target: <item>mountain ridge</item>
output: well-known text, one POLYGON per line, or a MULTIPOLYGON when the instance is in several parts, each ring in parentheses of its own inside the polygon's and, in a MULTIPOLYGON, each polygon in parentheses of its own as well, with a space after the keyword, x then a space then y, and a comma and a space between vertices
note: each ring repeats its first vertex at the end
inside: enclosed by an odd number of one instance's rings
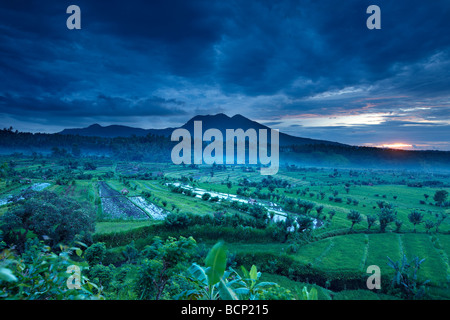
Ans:
MULTIPOLYGON (((145 129, 121 125, 114 125, 102 126, 96 123, 84 128, 71 128, 65 129, 57 133, 64 135, 96 136, 106 138, 141 136, 145 136, 150 134, 169 137, 176 128, 170 127, 162 129, 145 129)), ((218 129, 224 134, 226 129, 242 129, 245 131, 251 128, 256 130, 263 129, 271 130, 271 128, 253 120, 247 118, 237 113, 231 117, 223 113, 219 113, 212 115, 197 115, 188 120, 185 124, 180 127, 189 131, 193 136, 194 121, 202 121, 202 127, 203 131, 213 128, 218 129)), ((315 144, 338 145, 344 146, 345 144, 332 141, 315 139, 299 137, 280 132, 280 146, 296 145, 315 144)))

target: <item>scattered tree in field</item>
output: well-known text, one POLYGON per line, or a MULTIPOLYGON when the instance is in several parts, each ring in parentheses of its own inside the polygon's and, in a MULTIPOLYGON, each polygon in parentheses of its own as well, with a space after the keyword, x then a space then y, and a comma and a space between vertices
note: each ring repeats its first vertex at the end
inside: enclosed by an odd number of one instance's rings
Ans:
POLYGON ((350 220, 352 224, 350 230, 353 230, 354 225, 361 222, 362 221, 362 217, 360 213, 358 211, 354 210, 350 210, 350 211, 347 215, 347 219, 350 220))
POLYGON ((152 195, 151 192, 147 191, 142 191, 141 193, 143 197, 147 199, 151 198, 152 195))
POLYGON ((305 216, 301 216, 296 219, 297 226, 296 227, 296 231, 302 233, 303 233, 312 229, 313 225, 313 219, 309 217, 305 216))
POLYGON ((408 216, 409 221, 414 225, 414 232, 416 232, 416 225, 421 223, 423 222, 424 214, 416 210, 413 210, 408 216))
POLYGON ((368 226, 368 232, 373 225, 374 225, 377 220, 377 217, 374 215, 369 215, 366 217, 368 226))
POLYGON ((232 182, 231 181, 227 181, 226 186, 227 184, 228 192, 229 194, 231 187, 232 189, 232 182))
POLYGON ((394 231, 399 232, 400 232, 401 227, 403 223, 403 221, 398 219, 395 220, 396 230, 394 231))
POLYGON ((329 214, 329 219, 332 220, 332 219, 336 213, 335 210, 330 210, 328 214, 329 214))
POLYGON ((249 207, 248 213, 255 218, 257 223, 257 227, 264 227, 265 225, 265 221, 268 217, 268 211, 264 206, 258 205, 254 205, 249 207))
POLYGON ((324 208, 324 206, 322 205, 318 206, 315 208, 315 209, 317 213, 317 218, 319 218, 324 208))
POLYGON ((441 206, 445 201, 448 195, 448 192, 445 190, 439 190, 437 191, 436 191, 434 196, 433 199, 434 200, 436 204, 441 206))
POLYGON ((433 229, 431 228, 435 227, 435 223, 434 222, 430 220, 426 220, 425 223, 425 228, 427 233, 429 233, 430 229, 433 229))
POLYGON ((280 220, 276 222, 277 231, 283 243, 287 242, 288 238, 292 234, 291 229, 294 228, 294 224, 295 220, 292 216, 291 214, 287 214, 286 219, 284 220, 280 220))
POLYGON ((391 208, 383 207, 379 213, 378 216, 378 218, 380 226, 380 232, 384 233, 389 223, 393 222, 396 216, 396 211, 391 208))
POLYGON ((201 196, 202 200, 207 201, 210 199, 211 195, 212 194, 207 193, 203 193, 202 198, 201 196))
POLYGON ((447 212, 442 212, 437 215, 437 220, 435 224, 436 228, 436 233, 440 232, 439 231, 439 227, 444 220, 448 217, 449 213, 447 212))
POLYGON ((428 200, 429 196, 428 194, 424 194, 425 200, 428 200))
POLYGON ((382 200, 379 200, 376 202, 378 207, 379 207, 379 209, 387 208, 388 209, 392 209, 393 207, 393 205, 392 204, 382 200))

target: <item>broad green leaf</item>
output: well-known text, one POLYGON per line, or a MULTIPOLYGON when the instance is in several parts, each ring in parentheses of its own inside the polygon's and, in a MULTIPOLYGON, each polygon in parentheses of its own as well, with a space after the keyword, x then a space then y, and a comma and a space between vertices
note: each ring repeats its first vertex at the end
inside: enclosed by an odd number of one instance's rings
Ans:
POLYGON ((302 291, 304 301, 305 300, 318 300, 318 295, 317 290, 313 287, 308 293, 307 287, 305 286, 302 291))
POLYGON ((234 291, 236 294, 245 295, 249 294, 250 292, 251 291, 247 288, 243 287, 239 288, 234 289, 234 291))
POLYGON ((238 298, 235 292, 225 283, 223 279, 220 279, 219 286, 219 294, 221 299, 224 300, 238 300, 238 298))
POLYGON ((206 272, 208 279, 209 286, 212 286, 219 282, 223 276, 226 268, 226 251, 223 242, 219 242, 210 250, 205 260, 205 263, 207 268, 206 272))
POLYGON ((189 267, 188 271, 194 278, 204 284, 204 285, 208 285, 208 279, 205 268, 202 267, 195 263, 194 263, 189 267))
POLYGON ((34 232, 30 231, 28 231, 26 235, 26 238, 29 239, 36 238, 37 236, 34 232))
POLYGON ((89 247, 84 243, 79 241, 77 241, 74 243, 78 244, 83 247, 85 248, 89 247))
POLYGON ((248 272, 244 266, 241 266, 241 269, 243 273, 244 279, 249 279, 250 277, 248 272))
POLYGON ((258 268, 254 265, 253 264, 250 270, 250 274, 249 272, 250 278, 251 280, 256 281, 257 279, 258 274, 257 269, 258 268))
POLYGON ((80 258, 83 252, 81 249, 77 248, 76 251, 76 253, 80 258))
POLYGON ((18 280, 16 276, 14 276, 14 275, 10 269, 4 268, 0 268, 0 280, 4 280, 8 282, 15 282, 18 280))

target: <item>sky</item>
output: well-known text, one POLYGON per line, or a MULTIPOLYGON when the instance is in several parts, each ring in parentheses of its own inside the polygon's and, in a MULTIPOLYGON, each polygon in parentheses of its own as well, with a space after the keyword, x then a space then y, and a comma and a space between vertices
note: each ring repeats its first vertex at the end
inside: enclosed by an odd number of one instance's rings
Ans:
POLYGON ((367 0, 225 1, 116 0, 104 1, 47 1, 1 0, 0 8, 0 126, 28 132, 58 132, 65 128, 85 127, 95 123, 103 125, 118 124, 144 128, 179 127, 195 115, 224 113, 230 116, 240 114, 286 133, 303 137, 329 140, 354 145, 402 147, 412 149, 450 150, 450 0, 417 1, 367 0), (65 11, 69 5, 78 5, 81 10, 81 30, 69 30, 65 24, 69 16, 65 11), (365 23, 370 16, 366 11, 371 4, 381 8, 381 29, 369 30, 365 23))

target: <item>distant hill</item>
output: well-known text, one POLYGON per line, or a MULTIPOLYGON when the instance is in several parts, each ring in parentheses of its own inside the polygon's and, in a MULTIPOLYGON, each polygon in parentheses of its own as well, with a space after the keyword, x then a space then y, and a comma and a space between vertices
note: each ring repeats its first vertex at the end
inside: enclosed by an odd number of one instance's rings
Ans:
MULTIPOLYGON (((170 141, 170 136, 175 128, 157 129, 146 129, 115 125, 105 127, 95 124, 86 128, 76 129, 67 129, 57 134, 20 132, 9 129, 0 130, 0 154, 10 155, 16 153, 21 153, 38 158, 47 155, 63 158, 70 162, 79 157, 91 156, 102 157, 123 161, 138 161, 170 163, 172 149, 178 142, 170 141)), ((280 133, 280 165, 291 165, 320 167, 378 169, 398 169, 444 172, 450 172, 450 151, 423 151, 401 150, 354 146, 328 141, 302 138, 280 133)), ((194 120, 202 120, 203 132, 211 128, 216 128, 222 131, 225 138, 225 129, 269 129, 268 127, 239 115, 231 117, 223 114, 196 116, 185 123, 182 127, 193 133, 194 120)))
MULTIPOLYGON (((64 135, 73 135, 110 138, 119 137, 146 136, 150 134, 169 137, 176 128, 154 129, 145 129, 119 125, 102 126, 98 124, 94 124, 88 127, 84 128, 65 129, 58 133, 64 135)), ((225 133, 226 129, 242 129, 245 131, 251 128, 256 130, 263 129, 271 130, 271 128, 238 114, 230 117, 222 113, 214 115, 198 115, 192 118, 184 124, 181 128, 187 129, 193 137, 194 131, 194 121, 202 121, 203 132, 212 128, 219 129, 225 137, 225 133)), ((290 135, 280 132, 280 146, 295 145, 312 145, 316 144, 333 145, 345 146, 343 144, 336 142, 298 137, 290 135)))
POLYGON ((164 136, 169 136, 173 130, 169 128, 165 129, 145 129, 126 126, 120 125, 116 125, 102 126, 98 124, 94 124, 85 128, 81 128, 65 129, 58 133, 64 135, 75 135, 93 137, 113 138, 118 137, 146 136, 149 134, 152 134, 164 136))

